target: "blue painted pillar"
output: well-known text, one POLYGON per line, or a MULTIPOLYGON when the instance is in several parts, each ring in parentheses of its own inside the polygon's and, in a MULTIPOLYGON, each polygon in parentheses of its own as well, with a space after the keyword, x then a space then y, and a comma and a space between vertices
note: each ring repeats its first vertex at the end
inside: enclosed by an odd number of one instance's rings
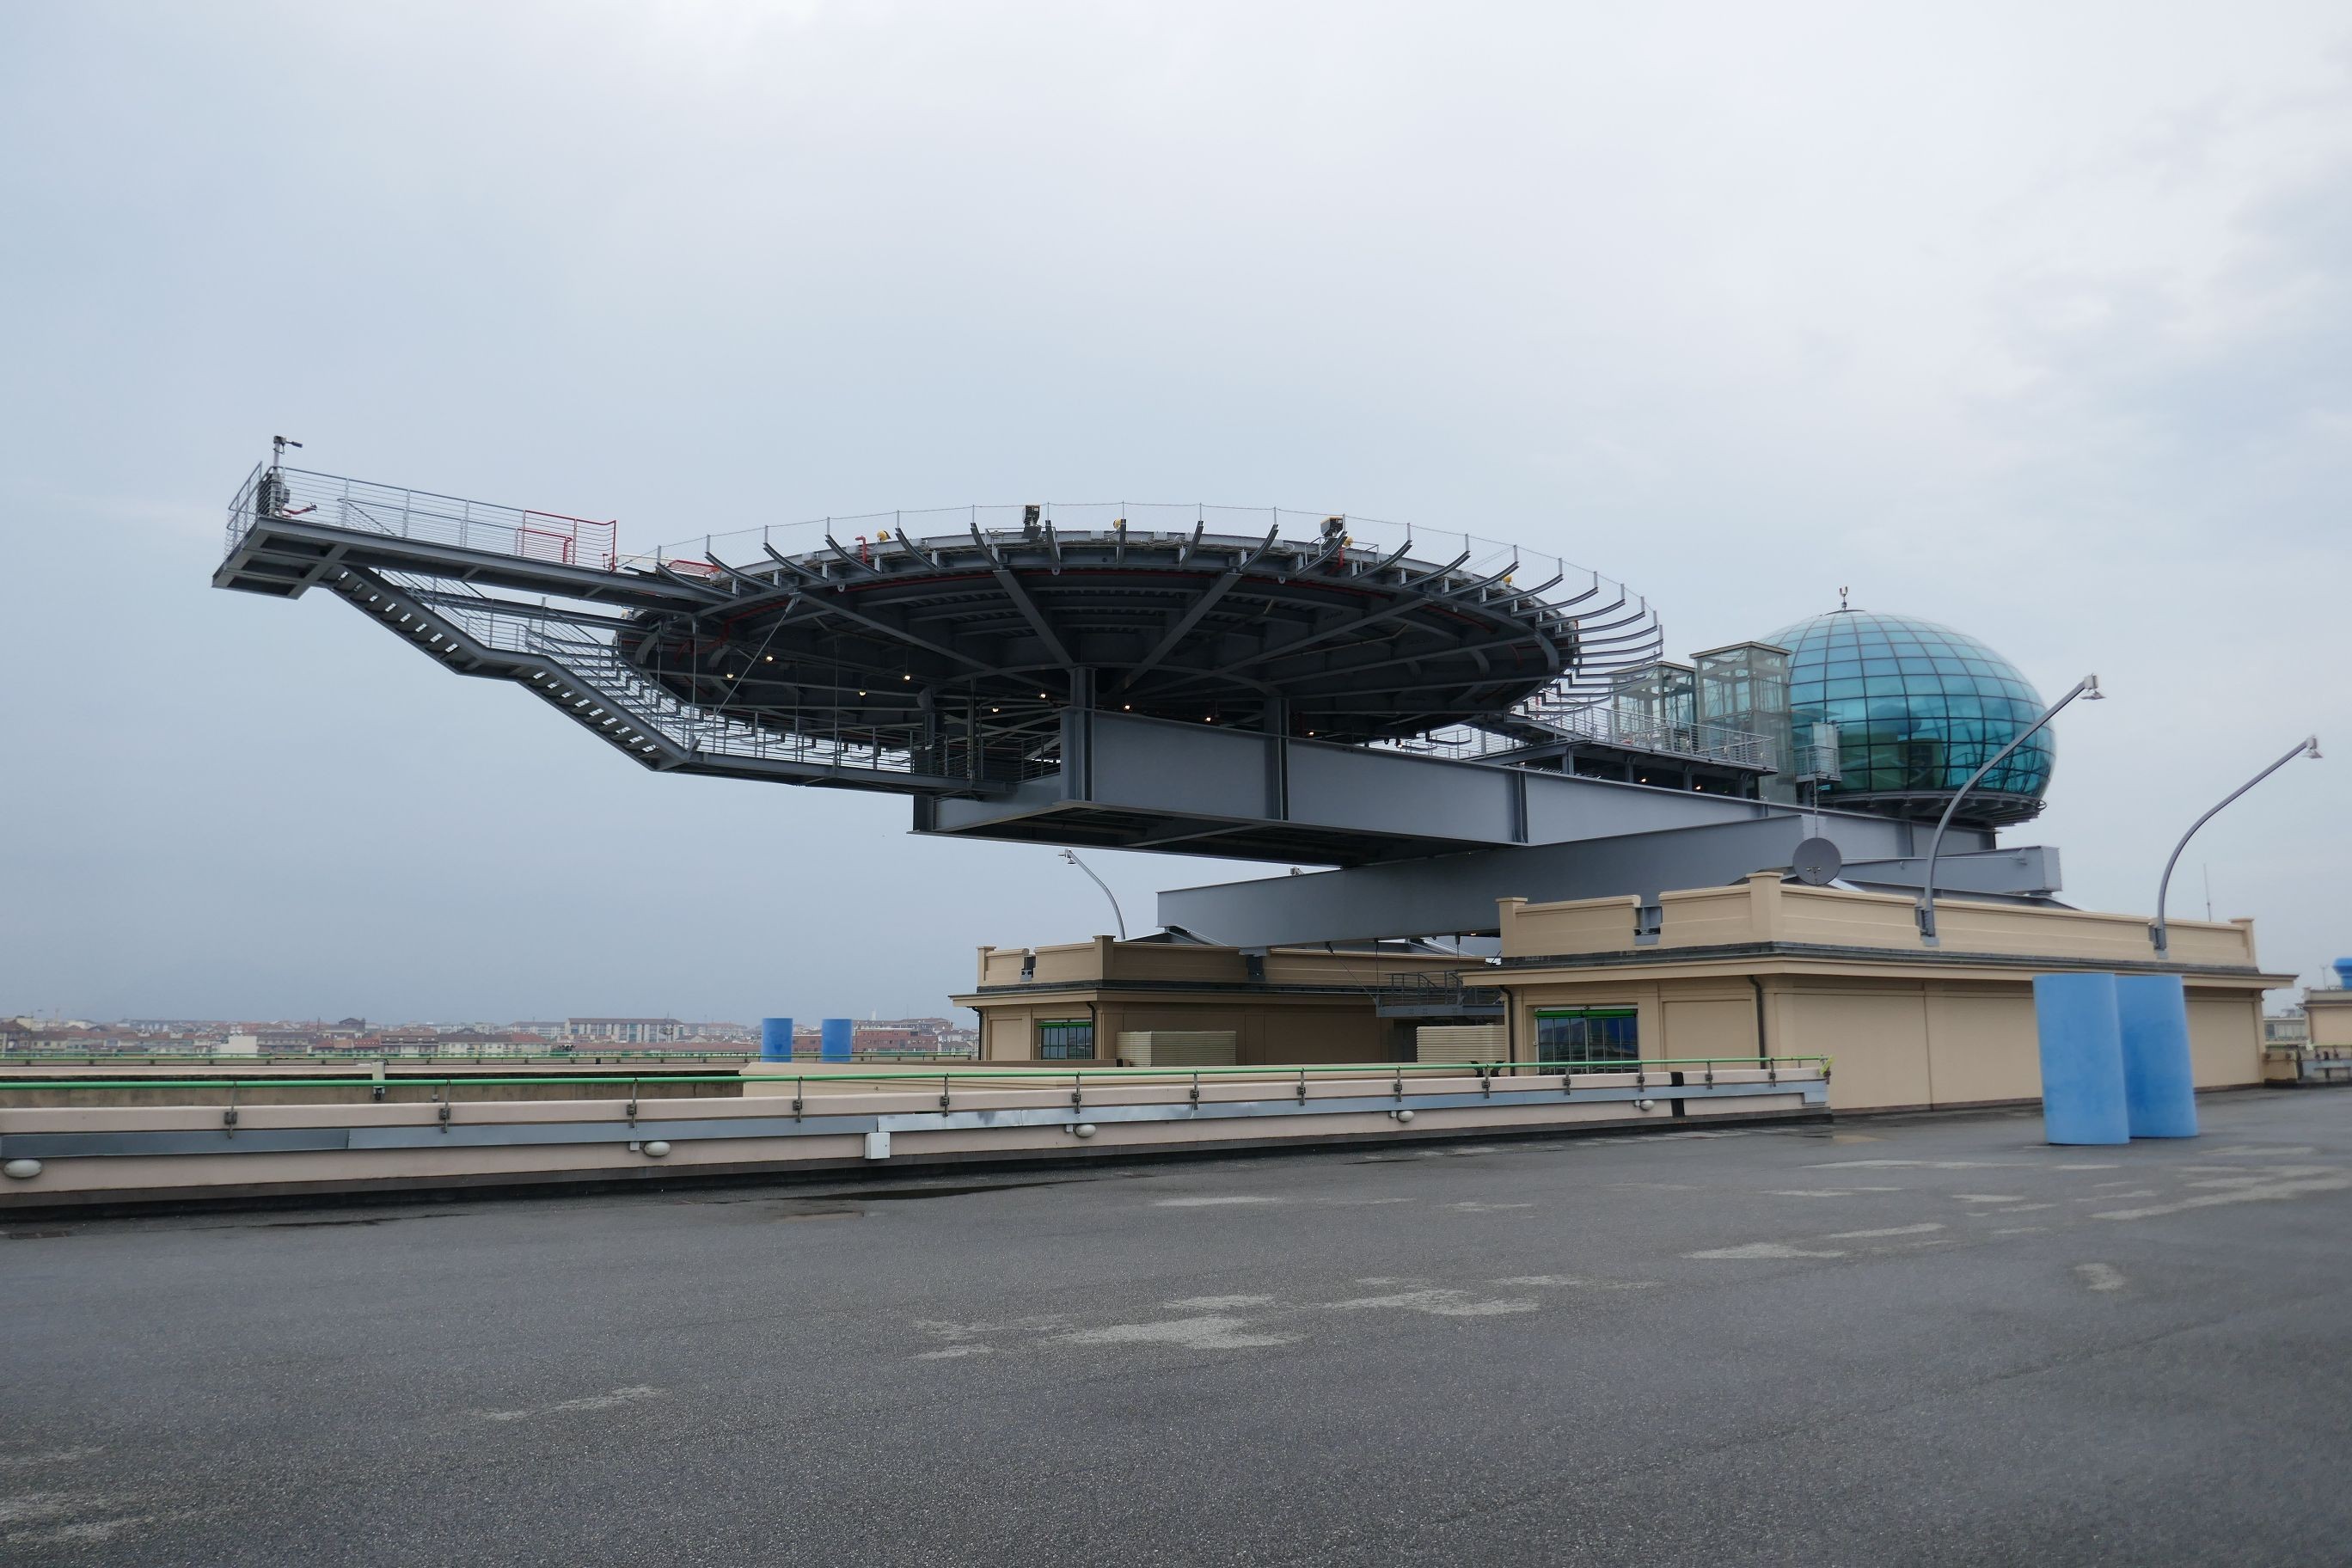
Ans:
POLYGON ((846 1018, 825 1018, 821 1022, 821 1059, 830 1062, 846 1062, 853 1059, 854 1020, 846 1018))
POLYGON ((2053 1144, 2125 1144, 2130 1136, 2116 977, 2110 973, 2037 974, 2033 984, 2042 1089, 2046 1142, 2053 1144))
POLYGON ((788 1061, 792 1060, 794 1021, 788 1017, 771 1017, 761 1020, 761 1059, 766 1061, 788 1061))
POLYGON ((2187 1138, 2198 1135, 2192 1064, 2182 978, 2178 973, 2119 976, 2116 986, 2129 1131, 2132 1137, 2187 1138))

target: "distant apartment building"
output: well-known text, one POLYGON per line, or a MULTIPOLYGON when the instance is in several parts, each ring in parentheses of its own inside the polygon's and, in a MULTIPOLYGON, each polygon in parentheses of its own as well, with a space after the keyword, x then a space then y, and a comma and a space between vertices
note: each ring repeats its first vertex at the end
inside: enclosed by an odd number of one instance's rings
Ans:
POLYGON ((572 1017, 565 1020, 564 1037, 569 1040, 632 1045, 648 1045, 675 1042, 684 1037, 688 1027, 676 1018, 621 1017, 572 1017))
POLYGON ((2311 1037, 2310 1022, 2307 1015, 2302 1007, 2289 1007, 2281 1013, 2265 1016, 2263 1022, 2263 1041, 2266 1046, 2302 1046, 2309 1043, 2311 1037))

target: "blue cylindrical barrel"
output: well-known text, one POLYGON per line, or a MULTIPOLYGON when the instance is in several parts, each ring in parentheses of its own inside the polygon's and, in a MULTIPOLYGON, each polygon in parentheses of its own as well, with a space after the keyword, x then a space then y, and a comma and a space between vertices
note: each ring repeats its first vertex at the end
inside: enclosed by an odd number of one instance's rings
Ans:
POLYGON ((2352 956, 2335 960, 2332 966, 2337 977, 2339 988, 2352 990, 2352 956))
POLYGON ((2134 1137, 2185 1138, 2198 1135, 2193 1072, 2182 978, 2176 973, 2120 976, 2116 984, 2124 1063, 2129 1133, 2134 1137))
POLYGON ((2046 1140, 2051 1144, 2124 1144, 2130 1137, 2116 977, 2110 973, 2038 974, 2033 981, 2046 1140))
POLYGON ((788 1017, 767 1017, 761 1021, 761 1060, 787 1061, 792 1060, 794 1021, 788 1017))
POLYGON ((853 1058, 854 1021, 847 1018, 825 1018, 821 1022, 821 1058, 826 1061, 850 1061, 853 1058))

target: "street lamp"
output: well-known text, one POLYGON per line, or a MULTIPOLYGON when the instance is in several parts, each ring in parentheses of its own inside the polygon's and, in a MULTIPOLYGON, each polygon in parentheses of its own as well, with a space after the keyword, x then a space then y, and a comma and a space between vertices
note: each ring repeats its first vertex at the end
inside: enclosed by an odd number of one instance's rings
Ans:
POLYGON ((1973 787, 2022 742, 2048 724, 2054 716, 2078 696, 2092 700, 2105 700, 2095 673, 2081 680, 1975 772, 1948 803, 1931 838, 1923 885, 1917 902, 1916 913, 1924 946, 1937 946, 1934 906, 1935 871, 1942 838, 1958 805, 1973 787))
POLYGON ((1065 848, 1060 851, 1061 858, 1083 870, 1101 889, 1111 903, 1118 927, 1120 941, 1128 940, 1123 917, 1116 898, 1108 885, 1079 858, 1073 849, 1065 848))
POLYGON ((2150 928, 2151 939, 2159 959, 2168 955, 2168 929, 2166 915, 2169 879, 2177 863, 2190 838, 2213 816, 2300 754, 2319 761, 2321 754, 2315 734, 2297 742, 2294 747, 2200 816, 2176 846, 2165 868, 2160 882, 2155 920, 2150 928))

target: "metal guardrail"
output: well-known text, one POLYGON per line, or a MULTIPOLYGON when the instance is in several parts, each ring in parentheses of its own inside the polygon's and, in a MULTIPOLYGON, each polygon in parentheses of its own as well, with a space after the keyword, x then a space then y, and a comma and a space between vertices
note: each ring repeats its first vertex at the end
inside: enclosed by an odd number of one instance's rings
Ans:
MULTIPOLYGON (((1660 723, 1621 713, 1604 702, 1570 707, 1546 692, 1511 710, 1531 726, 1550 731, 1556 739, 1769 773, 1780 768, 1779 749, 1769 737, 1714 723, 1660 723)), ((1531 743, 1527 738, 1459 726, 1406 741, 1387 742, 1392 749, 1459 760, 1475 760, 1525 752, 1531 743)))
POLYGON ((261 516, 308 521, 563 564, 613 571, 622 564, 616 548, 617 523, 493 504, 267 463, 257 465, 231 502, 225 554, 232 553, 261 516))
MULTIPOLYGON (((612 632, 597 633, 528 601, 498 597, 473 584, 384 569, 381 577, 488 650, 540 657, 564 669, 573 681, 667 742, 678 753, 782 762, 849 770, 909 773, 919 771, 913 752, 773 730, 682 700, 634 668, 618 650, 612 632)), ((225 555, 233 555, 256 523, 266 516, 608 571, 654 570, 658 557, 621 557, 614 548, 614 524, 476 501, 264 463, 252 471, 230 503, 225 555)), ((1031 758, 993 758, 984 779, 1024 778, 1051 769, 1031 758)))
MULTIPOLYGON (((1614 1059, 1463 1063, 1374 1063, 1202 1068, 1044 1068, 1007 1067, 867 1072, 824 1069, 704 1075, 664 1074, 663 1083, 828 1083, 904 1084, 912 1091, 939 1082, 1055 1089, 1065 1085, 1172 1082, 1205 1085, 1275 1081, 1303 1083, 1335 1079, 1477 1078, 1486 1079, 1630 1074, 1643 1081, 1699 1070, 1702 1084, 1718 1071, 1810 1071, 1828 1079, 1832 1060, 1827 1056, 1751 1058, 1614 1059)), ((154 1079, 122 1081, 0 1079, 0 1093, 15 1090, 118 1092, 127 1088, 224 1089, 351 1088, 371 1089, 385 1080, 371 1076, 347 1078, 154 1079)), ((425 1073, 399 1080, 409 1086, 543 1087, 551 1082, 616 1087, 637 1084, 644 1075, 578 1075, 552 1080, 544 1077, 436 1079, 425 1073)))
MULTIPOLYGON (((578 1100, 568 1116, 516 1116, 519 1099, 457 1100, 455 1081, 409 1079, 395 1110, 382 1080, 362 1079, 373 1109, 268 1100, 270 1087, 317 1089, 320 1080, 247 1080, 227 1087, 226 1102, 132 1111, 112 1127, 88 1103, 6 1110, 0 1148, 13 1183, 0 1207, 37 1208, 49 1203, 174 1201, 237 1193, 237 1187, 184 1184, 142 1162, 161 1157, 236 1157, 291 1152, 362 1157, 289 1173, 269 1165, 274 1193, 389 1182, 400 1189, 471 1184, 485 1173, 380 1163, 426 1151, 499 1151, 500 1173, 542 1180, 604 1179, 611 1164, 531 1162, 530 1150, 601 1148, 628 1171, 708 1148, 723 1164, 686 1155, 680 1170, 781 1170, 841 1162, 843 1139, 860 1139, 865 1162, 891 1160, 894 1137, 950 1133, 984 1144, 917 1144, 920 1158, 988 1157, 985 1147, 1045 1155, 1116 1130, 1112 1147, 1140 1153, 1171 1142, 1153 1129, 1223 1127, 1208 1136, 1286 1142, 1322 1136, 1326 1127, 1360 1138, 1382 1117, 1399 1132, 1426 1113, 1457 1113, 1423 1131, 1439 1137, 1492 1136, 1498 1113, 1514 1131, 1592 1121, 1826 1112, 1829 1104, 1826 1058, 1664 1058, 1644 1063, 1368 1064, 1184 1069, 995 1068, 886 1073, 792 1072, 705 1081, 772 1084, 771 1093, 645 1100, 646 1089, 679 1082, 674 1078, 565 1079, 614 1084, 611 1097, 578 1100), (809 1095, 810 1089, 844 1081, 897 1093, 809 1095), (48 1161, 68 1162, 73 1173, 57 1191, 39 1186, 48 1161)), ((86 1092, 120 1086, 69 1083, 29 1086, 86 1092)))
POLYGON ((1457 1010, 1465 1015, 1491 1013, 1499 1019, 1507 999, 1501 985, 1470 984, 1459 970, 1433 972, 1392 972, 1386 974, 1374 995, 1376 1010, 1383 1016, 1443 1016, 1457 1010))
POLYGON ((1571 663, 1526 710, 1536 720, 1583 710, 1604 699, 1615 676, 1659 656, 1664 637, 1654 611, 1622 584, 1565 560, 1470 533, 1369 518, 1274 508, 1139 502, 1051 502, 898 510, 707 532, 699 539, 639 554, 618 551, 616 522, 499 505, 299 468, 258 463, 230 502, 225 555, 233 555, 259 517, 288 518, 609 572, 661 573, 719 581, 722 558, 759 563, 772 551, 809 555, 835 542, 869 561, 902 549, 901 541, 961 542, 975 530, 1002 538, 1044 525, 1066 539, 1189 542, 1252 552, 1271 537, 1275 558, 1297 562, 1320 554, 1325 527, 1335 520, 1345 531, 1345 557, 1368 563, 1410 552, 1411 563, 1436 567, 1444 584, 1497 580, 1492 599, 1548 606, 1577 650, 1571 663))
MULTIPOLYGON (((260 1062, 278 1066, 304 1064, 346 1068, 381 1064, 389 1069, 425 1068, 465 1062, 525 1065, 703 1065, 719 1061, 761 1061, 759 1044, 751 1041, 738 1049, 698 1051, 596 1051, 505 1053, 467 1048, 404 1054, 397 1049, 370 1053, 229 1055, 205 1051, 123 1053, 50 1052, 0 1047, 0 1068, 16 1066, 194 1066, 260 1062)), ((935 1052, 876 1050, 858 1052, 852 1061, 934 1063, 977 1060, 973 1051, 935 1052)), ((793 1058, 815 1061, 823 1058, 811 1055, 793 1058)), ((0 1075, 0 1088, 11 1081, 0 1075)))

